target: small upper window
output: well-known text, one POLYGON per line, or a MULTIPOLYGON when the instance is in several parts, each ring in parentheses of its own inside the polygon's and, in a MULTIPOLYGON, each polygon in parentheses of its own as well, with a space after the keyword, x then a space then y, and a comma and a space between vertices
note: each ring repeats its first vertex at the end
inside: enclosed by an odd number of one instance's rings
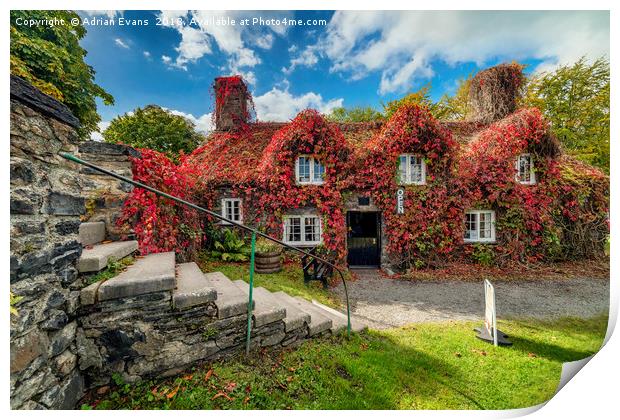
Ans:
POLYGON ((516 175, 516 179, 519 183, 523 184, 532 185, 536 183, 536 178, 534 169, 533 158, 531 154, 527 153, 528 154, 522 154, 517 157, 516 166, 517 171, 516 175))
POLYGON ((284 216, 284 235, 283 242, 296 245, 317 245, 321 243, 321 220, 319 216, 307 215, 302 215, 300 216, 284 216))
POLYGON ((465 231, 464 242, 495 242, 495 212, 490 210, 472 210, 465 213, 465 231))
POLYGON ((426 164, 423 158, 419 156, 408 154, 404 154, 399 156, 399 168, 400 184, 409 184, 422 185, 426 184, 426 164))
MULTIPOLYGON (((237 198, 226 198, 222 200, 222 216, 230 220, 241 223, 242 221, 242 214, 241 199, 237 198)), ((222 223, 226 224, 227 222, 223 221, 222 223)))
POLYGON ((325 167, 320 161, 312 157, 304 156, 298 156, 296 163, 296 181, 300 184, 321 184, 324 182, 325 174, 325 167))

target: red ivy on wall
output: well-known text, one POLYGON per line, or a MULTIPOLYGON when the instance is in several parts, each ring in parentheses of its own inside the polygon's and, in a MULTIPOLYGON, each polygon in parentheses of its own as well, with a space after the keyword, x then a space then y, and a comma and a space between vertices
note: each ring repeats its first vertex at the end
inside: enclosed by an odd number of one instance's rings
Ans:
MULTIPOLYGON (((548 124, 537 109, 523 109, 485 128, 470 143, 459 145, 450 132, 425 109, 410 105, 398 110, 372 139, 359 144, 347 141, 338 127, 313 110, 304 110, 288 124, 256 123, 241 126, 237 131, 214 133, 204 145, 185 158, 176 166, 160 153, 142 149, 142 158, 134 160, 134 178, 169 193, 213 208, 216 187, 226 186, 233 196, 243 198, 245 217, 250 206, 255 213, 243 221, 262 228, 277 237, 282 237, 282 216, 295 209, 312 208, 322 217, 324 250, 341 264, 346 257, 345 195, 355 192, 370 196, 383 215, 387 249, 392 261, 404 266, 435 266, 451 259, 481 259, 481 253, 497 265, 514 260, 529 262, 596 255, 600 252, 608 231, 609 179, 599 171, 562 155, 557 141, 549 135, 548 124), (474 208, 496 210, 497 243, 493 245, 463 244, 464 211, 474 208), (400 154, 412 154, 424 157, 427 169, 426 184, 399 186, 398 163, 400 154), (295 161, 299 155, 308 155, 321 161, 327 170, 323 185, 297 185, 295 178, 295 161), (537 181, 536 185, 520 185, 515 178, 515 159, 522 153, 533 154, 537 181), (405 215, 396 214, 396 189, 405 188, 405 215)), ((133 223, 143 253, 175 250, 186 254, 201 245, 200 215, 139 189, 135 189, 125 204, 121 223, 133 223)))
POLYGON ((385 233, 388 239, 387 249, 391 254, 391 259, 405 264, 411 262, 420 265, 431 264, 451 252, 459 241, 459 233, 462 229, 462 207, 458 198, 453 195, 454 186, 453 170, 458 146, 452 138, 451 134, 438 123, 426 109, 411 105, 404 105, 392 116, 378 136, 371 140, 367 154, 358 161, 358 167, 351 172, 350 185, 353 189, 362 192, 368 192, 377 206, 382 210, 385 233), (425 185, 399 185, 399 158, 400 154, 412 154, 423 158, 426 164, 427 172, 425 185), (396 192, 399 187, 405 190, 405 214, 396 214, 396 192))
MULTIPOLYGON (((159 197, 152 193, 140 188, 134 188, 125 201, 122 214, 118 221, 119 225, 132 224, 142 254, 147 254, 159 252, 175 251, 182 256, 189 256, 194 250, 199 248, 202 241, 201 219, 198 212, 187 207, 177 204, 171 200, 159 197)), ((187 170, 181 170, 168 158, 162 153, 147 149, 140 149, 141 158, 132 158, 133 179, 169 194, 190 201, 195 201, 195 188, 198 175, 187 170)))
POLYGON ((276 236, 282 237, 282 216, 290 209, 309 207, 316 208, 322 218, 324 248, 336 259, 342 262, 346 257, 346 228, 342 194, 346 173, 345 169, 347 160, 352 153, 352 149, 336 126, 326 121, 316 110, 305 110, 275 134, 263 152, 262 161, 258 169, 257 183, 260 187, 255 201, 264 217, 267 229, 276 236), (319 160, 325 167, 325 178, 323 185, 298 185, 295 181, 295 161, 299 155, 307 155, 319 160))

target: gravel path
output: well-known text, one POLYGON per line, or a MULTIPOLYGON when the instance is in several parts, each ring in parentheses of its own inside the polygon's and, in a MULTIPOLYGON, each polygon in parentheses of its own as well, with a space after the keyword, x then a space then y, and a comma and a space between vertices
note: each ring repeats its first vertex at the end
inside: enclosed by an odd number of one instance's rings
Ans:
MULTIPOLYGON (((484 313, 483 283, 450 281, 424 282, 405 280, 395 280, 382 277, 377 270, 357 270, 359 280, 349 283, 349 296, 353 315, 368 323, 369 327, 378 329, 394 327, 417 322, 449 320, 482 320, 484 313)), ((609 280, 597 279, 576 279, 574 280, 559 280, 495 282, 497 313, 498 318, 528 317, 539 318, 555 318, 567 316, 584 317, 594 316, 608 310, 609 302, 609 280)), ((342 288, 338 287, 338 293, 344 296, 342 288)))

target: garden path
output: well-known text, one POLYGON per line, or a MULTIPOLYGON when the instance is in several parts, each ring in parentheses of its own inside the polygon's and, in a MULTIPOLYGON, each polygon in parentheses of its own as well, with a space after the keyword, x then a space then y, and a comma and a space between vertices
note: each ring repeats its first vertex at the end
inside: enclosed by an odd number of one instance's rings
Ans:
MULTIPOLYGON (((453 320, 482 320, 484 312, 483 282, 397 280, 383 277, 378 270, 354 270, 360 279, 349 283, 349 295, 352 308, 352 314, 368 322, 370 328, 381 329, 395 327, 418 322, 453 320)), ((577 317, 588 318, 607 311, 609 306, 609 279, 582 279, 565 280, 513 281, 495 281, 497 313, 498 319, 507 318, 530 318, 544 319, 566 317, 577 317)), ((335 291, 343 297, 342 287, 337 287, 335 291)))

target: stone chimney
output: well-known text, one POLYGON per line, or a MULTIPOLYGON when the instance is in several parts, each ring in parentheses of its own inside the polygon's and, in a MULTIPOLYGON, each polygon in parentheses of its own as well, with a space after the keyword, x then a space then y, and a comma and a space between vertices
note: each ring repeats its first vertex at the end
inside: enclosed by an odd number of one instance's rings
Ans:
POLYGON ((216 130, 221 131, 227 131, 235 129, 249 121, 250 113, 248 104, 250 97, 245 83, 241 76, 230 76, 228 77, 217 77, 214 82, 215 100, 216 98, 215 111, 215 116, 216 130))
POLYGON ((511 63, 509 64, 501 64, 479 72, 471 81, 469 96, 470 113, 467 119, 489 123, 501 119, 515 111, 517 107, 517 101, 521 94, 525 79, 522 71, 524 67, 517 63, 511 63))

